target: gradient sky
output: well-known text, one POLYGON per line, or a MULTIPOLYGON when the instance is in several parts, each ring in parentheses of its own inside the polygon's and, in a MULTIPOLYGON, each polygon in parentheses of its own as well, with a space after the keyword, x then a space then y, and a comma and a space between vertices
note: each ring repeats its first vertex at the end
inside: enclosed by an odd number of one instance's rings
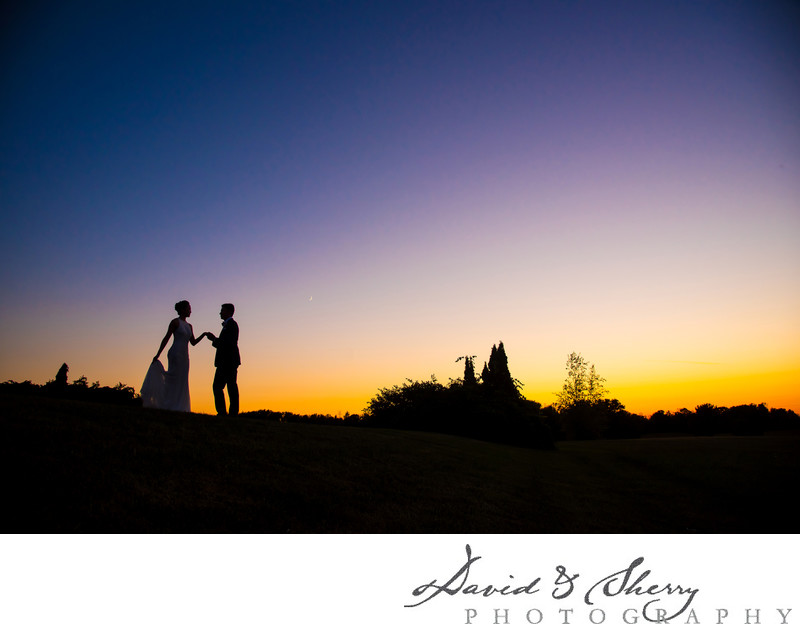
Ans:
MULTIPOLYGON (((0 380, 51 380, 63 361, 70 365, 70 378, 139 387, 180 298, 192 302, 194 332, 219 331, 219 304, 234 302, 240 327, 242 408, 328 413, 360 412, 378 388, 435 375, 444 383, 462 372, 457 356, 475 354, 479 368, 500 339, 526 396, 548 405, 564 381, 566 356, 574 350, 596 365, 611 391, 633 413, 754 402, 800 410, 800 12, 796 2, 554 2, 412 2, 84 2, 21 4, 4 17, 0 43, 0 209, 3 216, 0 380)), ((205 341, 190 351, 193 411, 212 412, 213 348, 205 341)))

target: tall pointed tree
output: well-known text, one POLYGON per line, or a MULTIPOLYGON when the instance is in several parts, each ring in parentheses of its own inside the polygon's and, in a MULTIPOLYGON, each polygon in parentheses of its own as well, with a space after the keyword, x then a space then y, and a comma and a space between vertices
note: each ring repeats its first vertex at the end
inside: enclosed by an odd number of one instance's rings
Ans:
POLYGON ((465 361, 463 384, 466 386, 477 386, 477 378, 475 374, 474 361, 475 356, 462 356, 457 359, 456 362, 463 360, 465 361))
POLYGON ((494 390, 496 385, 497 367, 497 346, 493 345, 491 350, 489 359, 487 364, 485 364, 484 370, 482 375, 484 384, 489 390, 494 390))
POLYGON ((511 375, 508 366, 508 360, 502 340, 497 346, 493 345, 488 363, 484 369, 483 381, 491 391, 497 394, 519 397, 518 385, 511 375))

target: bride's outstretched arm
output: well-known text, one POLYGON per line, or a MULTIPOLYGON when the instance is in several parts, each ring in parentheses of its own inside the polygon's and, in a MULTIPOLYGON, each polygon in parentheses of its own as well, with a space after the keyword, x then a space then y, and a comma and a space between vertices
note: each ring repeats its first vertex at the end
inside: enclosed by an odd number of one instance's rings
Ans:
POLYGON ((158 360, 158 358, 168 342, 170 337, 171 337, 178 326, 178 318, 172 320, 168 327, 167 333, 162 340, 159 348, 157 353, 153 359, 154 362, 158 360))
POLYGON ((192 331, 192 337, 190 340, 192 346, 196 346, 207 334, 207 332, 205 332, 199 336, 200 337, 195 338, 193 332, 193 328, 192 331))

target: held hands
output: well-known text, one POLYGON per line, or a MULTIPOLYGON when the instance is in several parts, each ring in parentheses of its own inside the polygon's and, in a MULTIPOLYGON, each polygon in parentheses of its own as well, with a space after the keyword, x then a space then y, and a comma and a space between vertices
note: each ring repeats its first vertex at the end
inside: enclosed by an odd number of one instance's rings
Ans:
POLYGON ((218 338, 212 333, 210 332, 204 332, 204 336, 209 337, 207 338, 213 342, 218 338))

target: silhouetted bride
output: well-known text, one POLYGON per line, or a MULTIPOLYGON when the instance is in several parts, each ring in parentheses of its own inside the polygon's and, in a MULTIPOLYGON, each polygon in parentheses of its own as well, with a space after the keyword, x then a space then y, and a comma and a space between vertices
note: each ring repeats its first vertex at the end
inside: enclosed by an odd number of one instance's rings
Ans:
POLYGON ((148 371, 141 389, 142 402, 144 407, 190 412, 190 398, 188 377, 189 373, 189 357, 188 344, 197 345, 207 334, 205 333, 198 338, 194 337, 192 326, 186 320, 191 314, 191 307, 189 301, 183 300, 174 305, 179 317, 172 320, 148 371), (172 336, 175 339, 167 354, 169 370, 165 370, 158 358, 172 336))

